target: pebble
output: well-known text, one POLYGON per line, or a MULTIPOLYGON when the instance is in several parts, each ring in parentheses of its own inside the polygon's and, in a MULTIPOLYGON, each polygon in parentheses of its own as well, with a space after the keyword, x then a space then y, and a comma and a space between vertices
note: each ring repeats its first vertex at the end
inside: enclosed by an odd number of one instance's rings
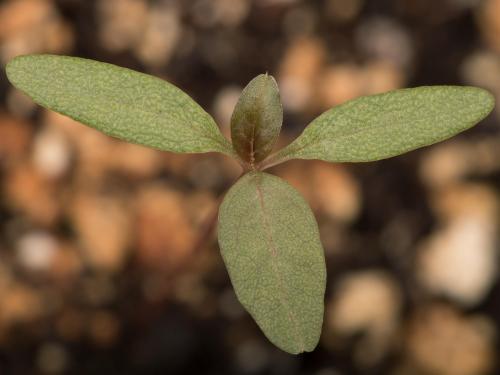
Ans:
POLYGON ((354 356, 361 365, 367 366, 374 365, 385 355, 391 344, 397 329, 397 324, 402 307, 402 296, 396 281, 387 273, 381 270, 374 269, 353 272, 344 277, 337 283, 334 294, 329 300, 326 311, 325 324, 326 330, 343 337, 364 333, 355 349, 354 356))
POLYGON ((17 246, 17 257, 20 263, 29 270, 36 272, 45 272, 50 269, 54 261, 59 246, 58 242, 50 233, 39 231, 26 234, 19 239, 17 246))
POLYGON ((417 260, 417 270, 419 279, 424 286, 432 293, 446 296, 465 306, 473 306, 481 302, 489 291, 496 280, 498 270, 496 260, 498 256, 496 244, 497 238, 498 215, 497 210, 499 206, 497 194, 489 188, 481 185, 468 184, 449 188, 438 193, 434 200, 434 209, 440 219, 439 228, 419 245, 417 260))
POLYGON ((494 338, 491 323, 487 318, 477 315, 466 316, 450 306, 439 304, 423 307, 411 318, 406 339, 409 360, 413 363, 411 367, 424 373, 431 373, 447 375, 473 375, 490 373, 496 356, 492 346, 494 338))
POLYGON ((91 191, 78 191, 72 198, 70 211, 71 219, 80 245, 84 260, 91 268, 113 273, 121 270, 127 260, 134 233, 132 225, 133 221, 130 207, 123 198, 91 191))
POLYGON ((6 0, 0 6, 0 61, 5 63, 14 57, 20 55, 34 53, 64 53, 70 51, 74 42, 74 37, 72 28, 64 21, 55 7, 53 2, 49 0, 6 0))

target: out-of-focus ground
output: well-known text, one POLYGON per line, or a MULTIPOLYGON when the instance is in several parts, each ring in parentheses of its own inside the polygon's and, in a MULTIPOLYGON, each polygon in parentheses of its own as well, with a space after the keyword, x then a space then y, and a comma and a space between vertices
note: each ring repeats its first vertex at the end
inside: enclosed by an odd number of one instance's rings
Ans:
MULTIPOLYGON (((220 256, 215 235, 202 235, 223 193, 240 173, 237 164, 220 155, 171 155, 116 141, 59 115, 40 108, 9 85, 2 68, 0 80, 0 374, 285 374, 338 375, 342 374, 445 375, 499 374, 500 286, 498 276, 500 153, 500 108, 475 128, 449 141, 393 159, 365 164, 335 164, 295 161, 273 169, 303 193, 318 219, 328 265, 325 323, 320 343, 313 353, 291 357, 271 345, 236 300, 220 256)), ((278 79, 286 114, 281 144, 292 141, 309 121, 326 109, 357 96, 420 85, 453 84, 482 86, 500 98, 500 0, 334 0, 312 1, 284 0, 195 0, 191 1, 101 0, 1 0, 0 5, 0 65, 19 54, 43 52, 81 56, 117 64, 165 78, 186 91, 215 117, 227 136, 230 115, 242 87, 256 74, 267 71, 278 79)))

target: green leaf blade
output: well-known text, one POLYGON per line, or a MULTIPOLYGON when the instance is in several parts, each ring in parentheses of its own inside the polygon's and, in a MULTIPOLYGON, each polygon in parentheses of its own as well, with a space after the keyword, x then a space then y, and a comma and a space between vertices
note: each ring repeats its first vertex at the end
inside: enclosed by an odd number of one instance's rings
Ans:
POLYGON ((323 250, 320 242, 318 228, 312 212, 307 204, 298 192, 280 178, 261 172, 251 172, 243 177, 230 189, 221 206, 219 216, 219 242, 222 255, 238 298, 255 320, 269 340, 284 351, 294 354, 313 350, 318 343, 323 319, 326 270, 323 250))
POLYGON ((266 74, 261 74, 253 79, 244 89, 238 102, 234 110, 231 120, 231 136, 234 149, 243 160, 252 166, 261 161, 270 154, 274 146, 279 135, 283 119, 283 111, 280 99, 278 86, 274 78, 266 74))
POLYGON ((360 162, 380 160, 394 156, 447 139, 473 126, 487 116, 494 107, 494 98, 488 91, 479 88, 455 86, 431 86, 392 91, 387 93, 358 98, 333 108, 321 115, 310 123, 301 135, 291 144, 274 156, 275 163, 291 159, 318 159, 333 162, 360 162))
POLYGON ((10 61, 6 69, 8 77, 12 84, 32 98, 37 104, 72 118, 106 134, 126 141, 166 151, 179 152, 210 152, 214 151, 233 155, 231 144, 223 137, 211 116, 207 113, 185 93, 173 85, 158 78, 113 65, 85 59, 65 56, 47 55, 28 55, 17 57, 10 61))

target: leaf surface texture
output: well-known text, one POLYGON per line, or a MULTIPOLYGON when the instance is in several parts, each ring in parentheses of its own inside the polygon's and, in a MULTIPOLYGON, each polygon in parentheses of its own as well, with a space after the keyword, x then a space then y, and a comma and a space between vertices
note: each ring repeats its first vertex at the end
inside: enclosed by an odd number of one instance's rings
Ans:
POLYGON ((490 93, 480 88, 455 86, 432 86, 392 91, 387 93, 363 97, 350 101, 329 110, 311 122, 297 139, 273 157, 280 161, 292 159, 318 159, 333 162, 360 162, 384 159, 444 140, 475 125, 490 113, 494 106, 494 99, 490 93))
POLYGON ((222 135, 211 116, 185 93, 170 83, 155 77, 109 64, 80 58, 50 55, 29 55, 15 58, 7 65, 7 74, 10 81, 29 96, 37 103, 47 108, 68 116, 106 134, 126 141, 166 151, 194 153, 216 151, 228 154, 233 154, 231 145, 222 135))
POLYGON ((219 216, 219 242, 222 255, 238 298, 255 320, 269 340, 282 349, 293 354, 313 350, 317 344, 321 331, 323 316, 326 273, 324 255, 315 218, 308 205, 296 190, 280 178, 261 172, 252 172, 244 176, 230 189, 221 206, 219 216))

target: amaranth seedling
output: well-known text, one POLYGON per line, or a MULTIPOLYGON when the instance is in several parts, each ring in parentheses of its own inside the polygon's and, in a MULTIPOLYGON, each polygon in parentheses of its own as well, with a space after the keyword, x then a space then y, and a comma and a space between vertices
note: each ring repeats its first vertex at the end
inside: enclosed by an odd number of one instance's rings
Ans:
POLYGON ((158 78, 108 64, 74 57, 45 55, 15 57, 7 66, 7 74, 10 81, 40 105, 70 117, 113 137, 165 151, 191 153, 219 152, 238 160, 245 173, 228 192, 220 208, 218 238, 221 252, 237 296, 271 342, 283 350, 294 354, 313 350, 318 343, 323 320, 326 273, 324 256, 316 222, 309 206, 296 190, 280 178, 263 172, 266 168, 293 159, 318 159, 333 162, 360 162, 384 159, 444 140, 471 127, 488 115, 495 105, 492 95, 480 88, 452 86, 419 87, 359 98, 330 109, 311 122, 300 136, 288 146, 274 153, 273 149, 281 128, 283 113, 276 81, 269 75, 259 75, 244 89, 231 119, 231 143, 223 137, 212 117, 180 89, 158 78))

